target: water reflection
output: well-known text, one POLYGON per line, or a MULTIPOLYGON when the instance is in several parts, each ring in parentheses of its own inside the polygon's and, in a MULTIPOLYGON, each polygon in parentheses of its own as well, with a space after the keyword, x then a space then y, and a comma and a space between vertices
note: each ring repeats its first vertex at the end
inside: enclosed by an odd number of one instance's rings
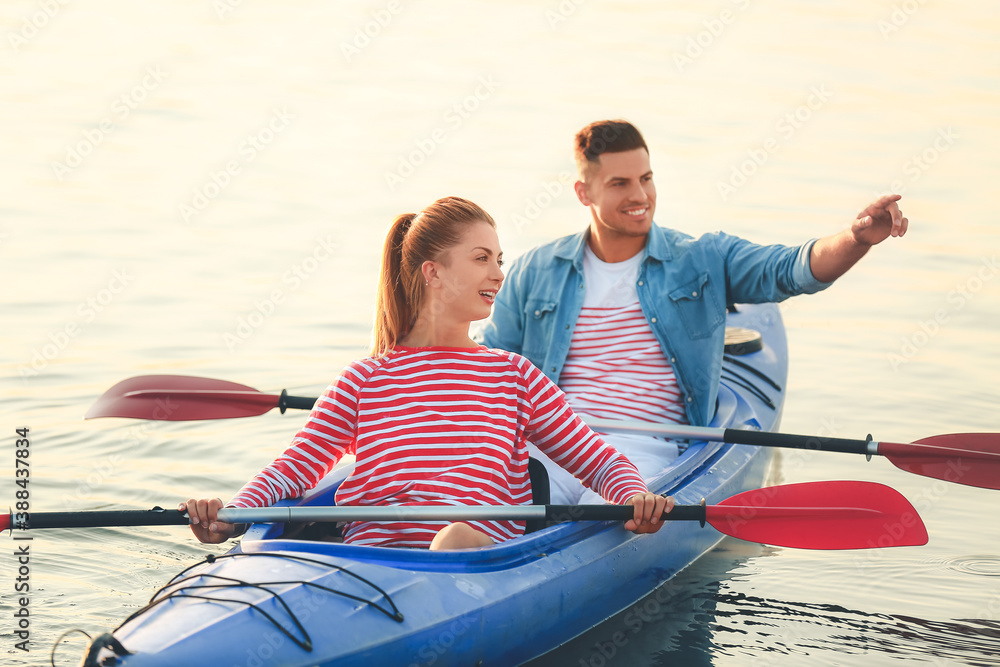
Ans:
MULTIPOLYGON (((933 664, 1000 665, 1000 616, 985 608, 979 618, 934 620, 903 614, 875 613, 838 604, 774 598, 755 590, 747 576, 768 567, 759 562, 781 553, 778 549, 726 540, 721 545, 642 600, 563 647, 527 664, 531 667, 554 664, 605 667, 643 664, 665 667, 715 665, 799 665, 807 655, 810 665, 880 664, 902 660, 933 664)), ((987 557, 970 557, 969 561, 982 562, 987 557)), ((809 585, 799 584, 805 595, 809 585)))
POLYGON ((527 664, 533 667, 548 665, 575 665, 601 667, 618 665, 657 664, 710 665, 716 647, 713 636, 719 629, 718 620, 726 615, 718 606, 727 597, 721 588, 731 572, 743 569, 751 558, 764 556, 769 549, 760 545, 727 541, 638 602, 582 635, 569 644, 527 664))

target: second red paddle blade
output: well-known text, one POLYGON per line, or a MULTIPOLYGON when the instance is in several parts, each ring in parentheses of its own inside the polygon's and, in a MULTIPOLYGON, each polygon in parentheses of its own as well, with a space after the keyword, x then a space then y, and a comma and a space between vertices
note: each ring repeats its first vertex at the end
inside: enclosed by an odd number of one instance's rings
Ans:
POLYGON ((251 387, 233 382, 191 376, 173 375, 151 375, 130 378, 116 384, 101 396, 88 411, 84 418, 113 417, 177 421, 235 418, 260 415, 277 406, 280 396, 264 394, 251 387))
POLYGON ((989 489, 1000 490, 1000 433, 965 433, 932 436, 909 444, 880 442, 878 452, 899 468, 912 473, 953 483, 989 489))

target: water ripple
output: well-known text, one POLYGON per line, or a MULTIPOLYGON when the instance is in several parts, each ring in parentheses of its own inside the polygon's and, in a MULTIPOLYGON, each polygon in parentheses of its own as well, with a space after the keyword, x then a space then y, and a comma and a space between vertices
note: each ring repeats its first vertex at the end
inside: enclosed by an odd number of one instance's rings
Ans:
POLYGON ((870 658, 880 654, 907 660, 934 658, 971 665, 998 665, 1000 660, 986 657, 1000 655, 1000 621, 990 618, 933 620, 898 614, 871 613, 838 605, 779 600, 736 593, 721 592, 715 596, 716 616, 725 620, 729 635, 735 635, 737 641, 726 641, 724 634, 714 636, 716 650, 728 655, 794 654, 822 652, 810 658, 822 660, 824 655, 864 655, 870 658))
POLYGON ((1000 577, 1000 557, 989 555, 970 555, 956 558, 949 560, 944 563, 947 568, 961 573, 979 576, 996 577, 1000 577))

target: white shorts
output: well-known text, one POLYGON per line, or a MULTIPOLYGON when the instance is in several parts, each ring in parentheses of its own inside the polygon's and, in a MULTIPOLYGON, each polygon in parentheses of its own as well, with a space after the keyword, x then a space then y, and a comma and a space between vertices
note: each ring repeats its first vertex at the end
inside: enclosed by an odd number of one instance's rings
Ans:
MULTIPOLYGON (((652 479, 669 466, 678 456, 678 443, 650 436, 630 434, 601 434, 602 438, 619 452, 627 457, 636 467, 644 480, 652 479)), ((551 460, 535 446, 529 442, 529 456, 541 461, 549 474, 550 492, 550 503, 555 504, 603 504, 608 502, 596 492, 588 488, 569 472, 551 460)))

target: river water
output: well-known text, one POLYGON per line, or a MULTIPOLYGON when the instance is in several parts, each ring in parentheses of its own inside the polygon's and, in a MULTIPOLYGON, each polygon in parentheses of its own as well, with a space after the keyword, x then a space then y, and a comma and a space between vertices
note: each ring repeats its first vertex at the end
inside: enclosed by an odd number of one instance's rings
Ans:
MULTIPOLYGON (((16 428, 30 428, 30 507, 35 510, 142 508, 204 493, 226 497, 285 446, 303 414, 189 423, 80 419, 90 404, 111 385, 132 375, 166 373, 224 378, 267 390, 314 394, 367 347, 380 242, 391 217, 452 193, 477 201, 496 217, 507 257, 586 226, 588 215, 571 194, 571 135, 594 118, 627 117, 644 130, 659 190, 656 220, 691 234, 721 229, 764 243, 797 243, 840 230, 880 192, 900 191, 911 232, 885 243, 827 292, 783 304, 792 357, 783 430, 905 442, 938 433, 998 431, 999 233, 991 191, 1000 176, 1000 8, 994 3, 729 1, 533 2, 386 1, 269 3, 234 0, 54 2, 5 2, 0 9, 0 269, 3 273, 2 384, 3 499, 16 503, 16 428)), ((613 638, 636 618, 616 617, 548 658, 547 664, 602 665, 1000 664, 1000 534, 995 493, 907 475, 883 460, 801 452, 777 457, 772 482, 862 478, 894 485, 918 507, 931 536, 928 546, 873 552, 806 552, 727 541, 677 577, 667 592, 641 608, 642 628, 622 647, 613 638)), ((0 558, 0 632, 4 665, 46 665, 53 640, 69 628, 108 629, 139 607, 168 576, 207 552, 183 527, 49 531, 30 544, 30 653, 15 646, 15 556, 0 558)), ((57 665, 76 664, 83 640, 75 634, 57 651, 57 665)))

